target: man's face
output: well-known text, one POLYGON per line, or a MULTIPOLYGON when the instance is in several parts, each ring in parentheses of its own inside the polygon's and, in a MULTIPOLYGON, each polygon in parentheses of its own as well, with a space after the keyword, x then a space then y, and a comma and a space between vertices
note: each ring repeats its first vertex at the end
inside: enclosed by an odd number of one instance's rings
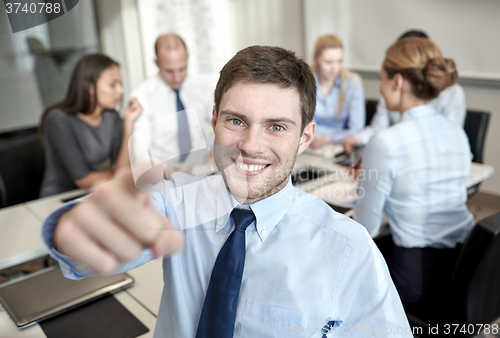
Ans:
POLYGON ((187 74, 187 58, 188 56, 186 50, 182 48, 177 49, 168 51, 164 49, 159 49, 157 58, 155 61, 160 71, 160 74, 163 79, 172 89, 177 90, 180 88, 187 74))
POLYGON ((212 120, 215 136, 215 144, 214 155, 217 166, 221 172, 226 185, 232 194, 240 203, 250 204, 274 194, 283 188, 287 183, 297 155, 307 148, 314 136, 315 122, 309 123, 301 134, 300 96, 295 88, 284 89, 277 85, 269 84, 237 83, 222 95, 218 116, 214 107, 212 120))
POLYGON ((340 72, 342 68, 343 62, 343 48, 327 48, 321 52, 316 60, 320 77, 325 80, 334 80, 340 72))

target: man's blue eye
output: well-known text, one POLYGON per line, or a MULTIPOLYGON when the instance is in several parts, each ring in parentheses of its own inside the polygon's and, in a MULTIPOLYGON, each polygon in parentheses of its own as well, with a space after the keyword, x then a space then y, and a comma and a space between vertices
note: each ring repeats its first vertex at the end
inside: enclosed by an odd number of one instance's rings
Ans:
POLYGON ((240 120, 236 119, 232 119, 232 123, 235 125, 241 125, 242 123, 240 120))
POLYGON ((283 130, 283 127, 279 125, 273 125, 272 128, 273 131, 279 131, 283 130))

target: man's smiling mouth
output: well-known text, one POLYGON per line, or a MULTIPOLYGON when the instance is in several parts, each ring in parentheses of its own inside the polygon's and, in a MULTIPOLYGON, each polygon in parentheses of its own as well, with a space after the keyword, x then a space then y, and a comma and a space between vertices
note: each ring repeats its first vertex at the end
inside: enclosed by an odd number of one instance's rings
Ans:
POLYGON ((271 165, 269 164, 247 163, 234 160, 233 161, 238 168, 246 172, 250 172, 255 173, 264 169, 269 166, 271 165))

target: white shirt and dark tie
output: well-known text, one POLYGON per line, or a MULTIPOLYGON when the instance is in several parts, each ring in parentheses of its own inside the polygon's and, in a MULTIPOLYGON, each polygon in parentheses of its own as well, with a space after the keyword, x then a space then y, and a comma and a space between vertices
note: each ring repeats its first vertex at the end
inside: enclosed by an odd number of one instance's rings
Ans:
POLYGON ((187 77, 179 90, 175 91, 165 83, 161 76, 157 74, 139 85, 132 93, 130 97, 136 97, 142 106, 143 111, 134 124, 134 133, 132 137, 133 155, 134 162, 147 161, 152 157, 162 162, 174 163, 181 162, 181 154, 182 140, 190 140, 191 146, 190 151, 206 149, 210 142, 213 134, 210 126, 210 122, 213 104, 213 88, 200 81, 195 81, 187 77), (189 137, 186 131, 179 133, 179 125, 187 125, 178 118, 184 116, 178 113, 178 97, 185 111, 189 130, 189 137))
MULTIPOLYGON (((363 227, 351 219, 334 211, 321 200, 292 186, 291 181, 278 193, 248 206, 241 206, 229 193, 221 176, 193 176, 181 173, 174 173, 171 180, 158 183, 152 195, 154 204, 159 213, 168 216, 174 226, 182 230, 186 237, 185 249, 163 260, 164 286, 154 337, 169 338, 204 336, 200 329, 206 323, 202 310, 209 297, 209 285, 214 279, 213 275, 222 250, 237 225, 231 215, 236 208, 248 207, 255 217, 244 231, 245 247, 244 266, 236 309, 231 337, 324 337, 353 334, 357 337, 373 337, 375 332, 392 332, 387 336, 413 337, 397 292, 391 279, 384 259, 363 227)), ((56 251, 53 242, 53 233, 59 217, 75 204, 75 200, 53 212, 43 224, 42 237, 50 252, 59 262, 66 278, 79 279, 92 273, 56 251)), ((145 249, 137 258, 121 267, 120 271, 126 271, 146 263, 153 258, 150 249, 145 249)))

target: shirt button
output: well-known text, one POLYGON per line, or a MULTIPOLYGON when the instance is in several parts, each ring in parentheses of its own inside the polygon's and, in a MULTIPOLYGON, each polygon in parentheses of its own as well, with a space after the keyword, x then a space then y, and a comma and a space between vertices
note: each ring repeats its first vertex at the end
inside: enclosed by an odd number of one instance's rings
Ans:
POLYGON ((218 224, 220 227, 223 223, 223 222, 221 219, 219 222, 218 220, 218 224))
POLYGON ((263 235, 261 236, 266 236, 267 235, 267 231, 266 230, 262 230, 261 234, 263 235))

